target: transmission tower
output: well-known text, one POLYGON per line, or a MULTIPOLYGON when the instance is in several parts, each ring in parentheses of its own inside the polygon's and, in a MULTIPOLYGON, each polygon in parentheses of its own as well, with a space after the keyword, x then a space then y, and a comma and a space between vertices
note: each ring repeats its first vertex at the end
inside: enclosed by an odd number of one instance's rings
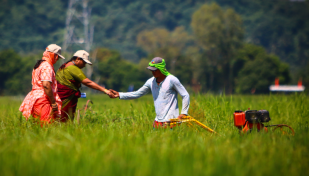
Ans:
MULTIPOLYGON (((76 50, 83 49, 90 53, 91 48, 93 41, 94 25, 90 23, 91 13, 91 9, 88 5, 89 0, 69 0, 68 8, 67 13, 66 20, 65 24, 66 24, 65 32, 64 36, 63 51, 67 51, 72 53, 74 49, 76 50)), ((86 75, 89 78, 91 78, 93 70, 91 66, 87 66, 86 75)))

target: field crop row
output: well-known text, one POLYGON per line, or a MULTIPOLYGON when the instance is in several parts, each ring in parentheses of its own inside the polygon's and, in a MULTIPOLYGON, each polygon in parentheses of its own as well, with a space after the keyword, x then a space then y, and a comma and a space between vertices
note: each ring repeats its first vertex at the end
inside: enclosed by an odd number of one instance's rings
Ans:
MULTIPOLYGON (((136 100, 125 100, 110 99, 105 95, 89 96, 94 103, 89 111, 85 112, 81 111, 81 117, 78 124, 76 119, 66 124, 56 123, 42 127, 32 119, 27 121, 22 117, 18 110, 22 97, 0 97, 0 167, 1 175, 108 175, 235 175, 239 176, 254 175, 309 175, 309 123, 309 101, 308 96, 303 94, 287 95, 274 95, 252 96, 237 95, 229 96, 217 96, 201 94, 191 96, 190 115, 216 131, 220 134, 214 135, 198 127, 193 128, 183 124, 172 129, 153 129, 152 125, 155 115, 152 97, 149 95, 136 100), (254 131, 241 136, 233 125, 233 112, 240 109, 245 110, 249 108, 269 110, 271 118, 270 124, 287 124, 294 128, 296 136, 288 136, 270 131, 267 133, 254 131)), ((77 107, 82 110, 87 99, 81 99, 77 107)))

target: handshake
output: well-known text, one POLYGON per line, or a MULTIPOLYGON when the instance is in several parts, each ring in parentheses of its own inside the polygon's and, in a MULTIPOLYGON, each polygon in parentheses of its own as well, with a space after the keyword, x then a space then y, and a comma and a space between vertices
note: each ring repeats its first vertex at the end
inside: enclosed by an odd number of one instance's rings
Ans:
POLYGON ((119 92, 116 91, 112 89, 108 89, 110 90, 106 90, 105 93, 111 98, 118 98, 119 96, 119 92))

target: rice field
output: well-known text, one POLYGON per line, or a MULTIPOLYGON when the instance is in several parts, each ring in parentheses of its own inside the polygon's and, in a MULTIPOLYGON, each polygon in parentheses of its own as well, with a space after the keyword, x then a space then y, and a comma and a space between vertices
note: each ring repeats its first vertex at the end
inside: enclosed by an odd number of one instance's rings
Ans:
POLYGON ((90 110, 86 112, 82 111, 87 99, 80 99, 78 106, 81 116, 78 124, 77 119, 68 123, 56 123, 42 127, 32 119, 25 121, 18 109, 24 97, 0 97, 0 175, 42 175, 46 176, 63 175, 208 175, 232 175, 243 176, 252 175, 256 176, 275 175, 309 175, 309 97, 304 94, 276 95, 261 95, 257 96, 249 95, 217 96, 205 94, 191 95, 190 115, 216 131, 219 135, 212 134, 197 126, 193 128, 183 124, 172 129, 153 129, 152 125, 155 115, 152 97, 148 95, 136 100, 126 100, 110 99, 105 95, 93 95, 88 97, 94 102, 90 110), (267 133, 254 131, 241 136, 233 125, 233 112, 240 109, 245 110, 249 108, 269 110, 271 119, 270 124, 289 124, 295 131, 295 136, 288 136, 270 131, 267 133))

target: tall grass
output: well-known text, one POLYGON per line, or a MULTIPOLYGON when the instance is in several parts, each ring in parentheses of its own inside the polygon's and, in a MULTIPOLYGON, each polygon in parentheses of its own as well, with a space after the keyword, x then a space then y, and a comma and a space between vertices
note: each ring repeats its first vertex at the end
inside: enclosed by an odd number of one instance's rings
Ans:
MULTIPOLYGON (((172 129, 153 129, 152 125, 155 115, 152 97, 146 96, 136 100, 125 101, 121 100, 112 100, 103 95, 89 97, 95 103, 91 106, 91 111, 87 111, 78 124, 76 120, 65 124, 55 123, 43 128, 32 120, 26 121, 17 110, 23 99, 16 97, 0 97, 0 175, 131 175, 262 175, 309 175, 309 134, 308 130, 309 106, 308 96, 303 94, 287 95, 251 96, 216 96, 200 94, 191 97, 190 114, 217 132, 221 135, 214 135, 197 127, 198 131, 183 124, 172 129), (244 110, 249 108, 254 109, 266 109, 270 111, 271 120, 269 124, 277 124, 282 123, 290 125, 295 131, 295 136, 286 136, 271 132, 266 133, 253 131, 245 135, 240 135, 233 125, 233 111, 240 109, 244 110)), ((82 109, 86 99, 80 99, 78 107, 82 109)))

